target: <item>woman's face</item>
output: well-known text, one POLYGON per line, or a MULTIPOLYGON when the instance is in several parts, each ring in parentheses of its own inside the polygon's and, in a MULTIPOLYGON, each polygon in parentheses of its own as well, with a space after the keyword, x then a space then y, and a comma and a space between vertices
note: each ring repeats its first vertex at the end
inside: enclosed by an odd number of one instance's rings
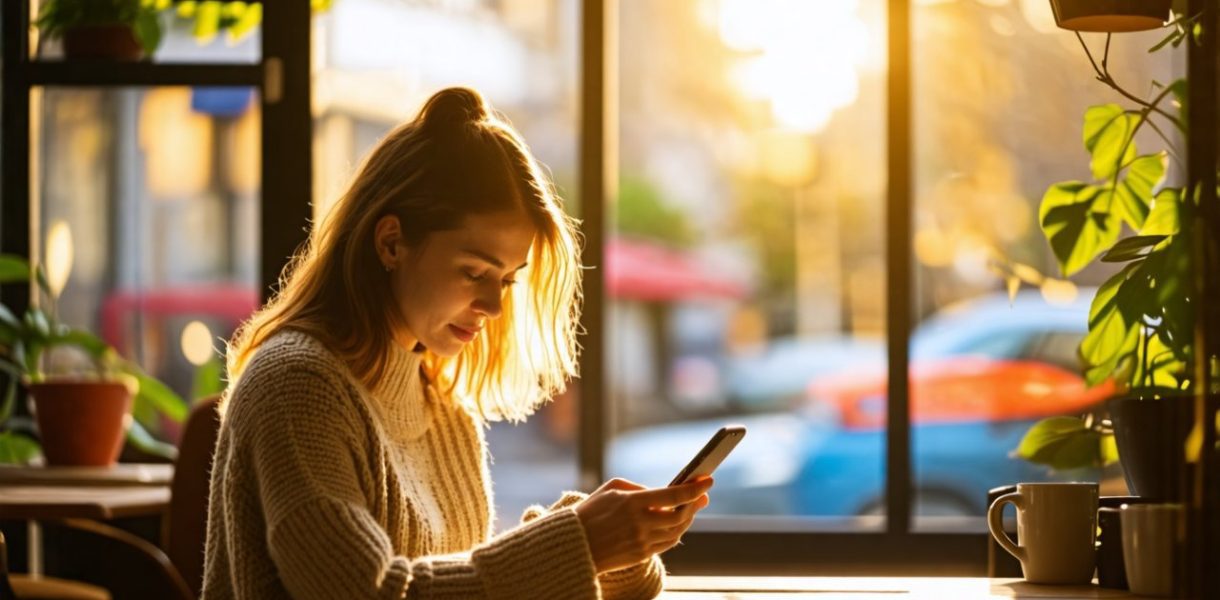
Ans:
POLYGON ((487 322, 501 316, 503 299, 526 260, 537 230, 526 216, 518 211, 470 215, 459 229, 431 233, 420 247, 410 248, 398 241, 398 256, 390 275, 394 297, 407 330, 395 332, 398 340, 413 345, 418 341, 438 356, 453 356, 478 335, 487 322))

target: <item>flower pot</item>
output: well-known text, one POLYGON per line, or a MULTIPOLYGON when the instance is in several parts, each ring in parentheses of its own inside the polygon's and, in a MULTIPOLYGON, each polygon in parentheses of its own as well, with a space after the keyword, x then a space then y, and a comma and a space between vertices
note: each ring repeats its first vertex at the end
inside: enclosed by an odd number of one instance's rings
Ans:
POLYGON ((1168 20, 1172 0, 1050 0, 1058 27, 1071 30, 1094 32, 1122 32, 1146 30, 1159 28, 1168 20))
POLYGON ((126 61, 139 61, 143 53, 143 48, 135 36, 133 29, 129 25, 113 24, 111 25, 95 25, 70 27, 63 32, 62 40, 65 57, 69 59, 104 59, 126 61))
POLYGON ((34 406, 43 452, 48 466, 107 466, 115 464, 124 442, 128 419, 132 406, 132 391, 123 382, 105 381, 54 381, 31 384, 29 390, 34 406))
POLYGON ((1184 445, 1193 425, 1194 397, 1185 391, 1158 392, 1157 397, 1149 395, 1129 395, 1111 399, 1108 405, 1114 428, 1115 440, 1129 490, 1133 494, 1146 499, 1170 502, 1182 500, 1183 481, 1186 476, 1183 460, 1184 445))

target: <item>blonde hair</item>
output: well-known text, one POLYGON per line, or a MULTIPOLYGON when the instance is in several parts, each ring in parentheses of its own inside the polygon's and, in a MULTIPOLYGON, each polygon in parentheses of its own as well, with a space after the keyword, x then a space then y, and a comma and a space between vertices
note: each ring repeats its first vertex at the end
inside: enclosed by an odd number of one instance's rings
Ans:
POLYGON ((384 375, 393 341, 391 325, 400 322, 387 275, 377 256, 373 240, 376 223, 385 215, 397 215, 409 246, 423 244, 431 232, 460 227, 466 215, 523 209, 537 229, 526 269, 517 276, 526 284, 509 287, 500 318, 487 322, 482 334, 449 359, 424 350, 423 372, 438 390, 470 404, 481 420, 522 420, 563 388, 577 370, 581 286, 579 258, 581 237, 575 221, 563 211, 562 202, 519 134, 472 89, 450 87, 431 96, 415 119, 396 128, 371 152, 351 185, 284 270, 278 293, 238 329, 228 347, 227 370, 231 390, 259 346, 276 333, 289 328, 315 337, 344 361, 354 376, 372 390, 384 375))

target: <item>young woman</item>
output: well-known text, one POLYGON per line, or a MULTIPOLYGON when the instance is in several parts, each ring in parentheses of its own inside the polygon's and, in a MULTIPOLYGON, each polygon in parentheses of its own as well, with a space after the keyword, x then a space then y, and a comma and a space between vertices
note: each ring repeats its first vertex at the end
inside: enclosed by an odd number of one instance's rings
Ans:
POLYGON ((297 598, 651 598, 660 592, 664 571, 657 554, 675 545, 707 500, 710 479, 674 488, 649 489, 621 480, 610 481, 588 497, 570 492, 548 508, 532 507, 516 529, 492 537, 493 508, 483 428, 490 419, 522 420, 561 389, 575 373, 580 292, 578 232, 519 135, 472 90, 452 87, 430 97, 416 119, 395 130, 373 151, 349 189, 290 267, 278 295, 240 328, 229 348, 230 390, 221 405, 222 424, 212 475, 203 597, 207 600, 297 598))

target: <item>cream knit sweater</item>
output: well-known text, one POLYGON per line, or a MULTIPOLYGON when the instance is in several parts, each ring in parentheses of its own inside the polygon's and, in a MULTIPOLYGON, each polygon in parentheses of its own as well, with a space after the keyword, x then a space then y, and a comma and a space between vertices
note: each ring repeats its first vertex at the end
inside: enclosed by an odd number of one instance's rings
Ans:
POLYGON ((421 380, 419 355, 395 347, 385 379, 371 394, 356 382, 344 365, 315 339, 298 332, 282 332, 264 342, 233 390, 224 414, 213 466, 207 536, 203 599, 480 598, 651 598, 660 593, 664 572, 659 559, 597 576, 580 520, 572 508, 583 496, 570 492, 549 508, 532 507, 519 527, 492 538, 493 506, 482 429, 460 403, 439 395, 421 380))

